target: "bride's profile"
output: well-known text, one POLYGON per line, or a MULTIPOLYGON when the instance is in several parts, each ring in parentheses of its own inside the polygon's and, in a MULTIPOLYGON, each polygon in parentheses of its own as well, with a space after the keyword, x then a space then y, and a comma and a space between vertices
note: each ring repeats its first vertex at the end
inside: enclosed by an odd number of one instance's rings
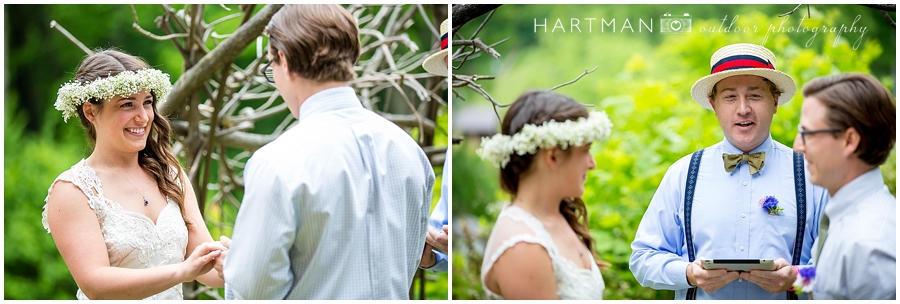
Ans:
POLYGON ((583 193, 587 172, 597 166, 590 152, 591 143, 606 138, 612 125, 605 113, 594 111, 588 112, 584 106, 567 96, 545 91, 533 91, 522 94, 511 106, 501 123, 501 133, 484 139, 477 153, 484 159, 500 167, 501 187, 512 196, 512 200, 500 212, 487 243, 481 273, 483 289, 490 299, 602 299, 605 286, 599 270, 610 265, 600 260, 594 250, 594 241, 588 233, 586 205, 580 198, 583 193))
POLYGON ((226 248, 212 239, 201 215, 193 189, 171 148, 171 130, 167 119, 158 113, 157 104, 162 102, 171 87, 168 75, 151 67, 141 59, 113 49, 93 53, 82 61, 73 80, 60 88, 55 106, 62 112, 64 120, 76 115, 85 129, 92 153, 55 179, 51 184, 42 216, 44 226, 51 234, 60 253, 79 288, 76 293, 77 299, 183 299, 182 282, 198 281, 209 286, 222 287, 224 282, 213 269, 216 259, 226 248))

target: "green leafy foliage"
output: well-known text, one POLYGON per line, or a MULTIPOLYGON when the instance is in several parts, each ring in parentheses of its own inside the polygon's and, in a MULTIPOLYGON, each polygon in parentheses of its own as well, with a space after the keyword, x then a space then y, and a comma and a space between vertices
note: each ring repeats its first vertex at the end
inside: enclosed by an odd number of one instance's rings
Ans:
MULTIPOLYGON (((674 292, 641 287, 627 266, 632 251, 630 245, 645 211, 668 167, 680 158, 724 139, 724 135, 713 112, 699 106, 690 96, 690 88, 697 79, 709 74, 709 59, 716 49, 731 43, 762 43, 768 25, 778 26, 785 20, 775 15, 791 10, 795 5, 614 6, 610 5, 555 6, 541 5, 505 5, 498 8, 479 36, 487 45, 509 36, 510 41, 495 47, 501 56, 497 61, 487 56, 467 61, 457 73, 469 75, 495 75, 496 79, 478 81, 499 103, 510 103, 520 94, 529 89, 546 89, 572 79, 584 70, 599 66, 599 70, 555 91, 607 112, 614 125, 611 137, 592 146, 597 167, 588 174, 583 198, 589 211, 589 225, 599 256, 613 265, 603 273, 606 299, 673 299, 674 292), (638 33, 639 19, 656 21, 665 12, 676 14, 687 12, 693 16, 693 32, 689 34, 638 33), (760 32, 709 32, 723 24, 722 18, 727 16, 726 28, 736 15, 735 27, 747 28, 758 27, 760 32), (616 17, 616 31, 600 32, 601 17, 607 21, 616 17), (570 18, 581 18, 582 32, 570 31, 570 18), (558 17, 567 28, 565 32, 549 32, 558 17), (533 27, 535 22, 541 23, 547 17, 547 33, 533 27), (587 33, 585 18, 595 18, 593 32, 587 33), (635 31, 619 31, 627 17, 635 31)), ((764 43, 777 57, 776 67, 794 78, 799 91, 789 103, 778 108, 771 129, 773 139, 788 146, 793 145, 803 100, 800 88, 813 78, 845 72, 871 73, 893 92, 896 86, 895 49, 894 31, 878 11, 856 6, 811 5, 812 17, 802 23, 808 27, 851 25, 857 15, 863 16, 855 25, 869 27, 857 49, 853 47, 860 33, 820 33, 812 40, 812 33, 770 33, 764 43)), ((497 187, 498 170, 473 154, 480 140, 470 136, 462 146, 454 150, 453 216, 456 225, 454 229, 453 299, 475 299, 483 297, 480 278, 481 253, 501 204, 510 198, 497 187)), ((487 102, 479 94, 467 89, 456 89, 466 101, 454 100, 454 109, 487 102)), ((894 152, 882 168, 887 185, 895 192, 896 157, 894 152)), ((459 33, 468 37, 482 21, 481 17, 464 26, 459 33)), ((803 8, 790 17, 784 24, 796 27, 803 8)))
POLYGON ((5 150, 4 155, 4 258, 4 298, 11 299, 41 298, 46 299, 72 299, 77 287, 58 251, 52 238, 41 225, 41 214, 48 189, 58 174, 66 170, 80 158, 83 146, 72 142, 60 143, 47 136, 28 138, 23 137, 24 122, 18 116, 18 111, 14 111, 16 99, 6 99, 4 139, 5 150))

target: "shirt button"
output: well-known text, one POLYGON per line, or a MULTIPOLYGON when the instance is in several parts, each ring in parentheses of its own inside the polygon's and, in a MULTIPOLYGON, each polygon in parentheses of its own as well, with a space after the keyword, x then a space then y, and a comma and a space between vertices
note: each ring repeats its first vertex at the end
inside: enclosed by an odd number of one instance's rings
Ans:
POLYGON ((743 281, 743 279, 741 278, 739 278, 739 282, 742 283, 743 281))
POLYGON ((746 213, 742 213, 741 215, 743 219, 744 218, 746 217, 746 213))
POLYGON ((745 181, 741 184, 743 184, 743 186, 747 186, 748 183, 745 181))
POLYGON ((740 250, 743 251, 744 251, 745 247, 744 246, 740 246, 740 250))

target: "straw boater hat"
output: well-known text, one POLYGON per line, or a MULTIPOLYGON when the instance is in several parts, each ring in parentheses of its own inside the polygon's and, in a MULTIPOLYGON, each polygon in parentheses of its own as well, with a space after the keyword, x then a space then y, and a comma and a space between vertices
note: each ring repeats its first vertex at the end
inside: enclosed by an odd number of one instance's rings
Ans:
POLYGON ((429 73, 442 76, 448 76, 448 67, 446 58, 448 54, 448 24, 446 19, 441 23, 440 30, 441 34, 440 51, 428 57, 422 64, 423 68, 429 73))
POLYGON ((754 75, 762 77, 774 83, 777 88, 783 92, 778 99, 778 106, 785 104, 792 99, 796 92, 796 85, 792 77, 775 69, 775 56, 771 51, 762 46, 753 44, 732 44, 721 48, 713 54, 710 61, 711 69, 710 74, 698 80, 691 88, 691 94, 694 100, 705 108, 712 110, 708 97, 714 86, 720 81, 728 77, 738 75, 754 75))

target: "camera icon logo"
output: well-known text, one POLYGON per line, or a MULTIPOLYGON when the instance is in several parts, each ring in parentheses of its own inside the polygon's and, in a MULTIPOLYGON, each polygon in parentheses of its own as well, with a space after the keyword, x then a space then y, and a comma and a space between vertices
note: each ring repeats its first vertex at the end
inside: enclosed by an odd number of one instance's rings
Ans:
POLYGON ((687 13, 682 16, 672 16, 669 12, 660 17, 660 33, 668 34, 679 33, 687 33, 691 32, 691 28, 692 22, 691 16, 687 13))

